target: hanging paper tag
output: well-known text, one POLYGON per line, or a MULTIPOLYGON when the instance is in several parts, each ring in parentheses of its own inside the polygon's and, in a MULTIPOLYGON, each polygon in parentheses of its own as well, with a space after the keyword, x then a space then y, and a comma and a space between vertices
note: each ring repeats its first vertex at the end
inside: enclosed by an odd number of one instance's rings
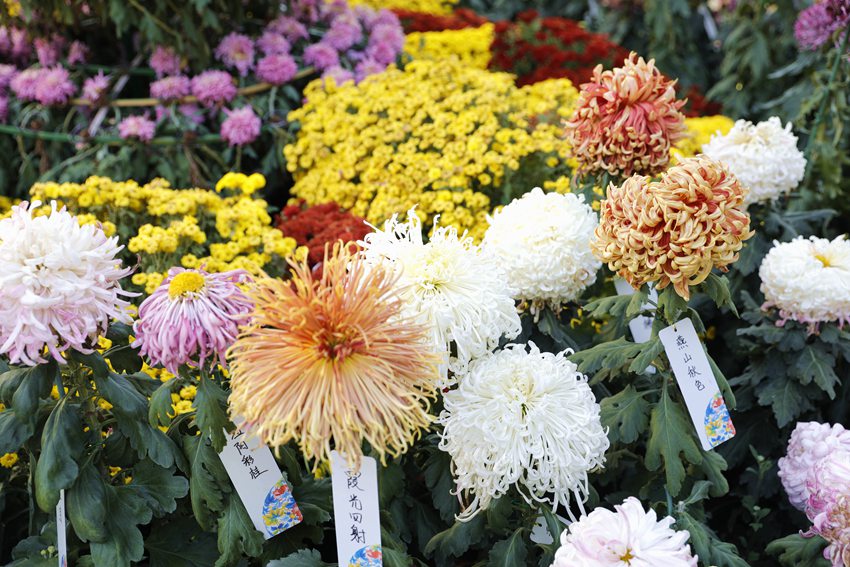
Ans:
POLYGON ((57 537, 58 567, 67 567, 68 563, 67 556, 66 527, 65 500, 65 496, 64 489, 60 489, 59 500, 56 506, 56 525, 57 537))
MULTIPOLYGON (((643 343, 649 341, 651 337, 652 328, 654 321, 654 317, 640 315, 629 321, 629 327, 635 343, 643 343)), ((635 292, 634 288, 625 280, 617 277, 614 281, 616 290, 619 295, 633 295, 635 292)), ((651 287, 649 289, 648 299, 657 302, 658 296, 657 291, 651 287)), ((653 305, 647 302, 642 307, 645 309, 653 309, 653 305)))
POLYGON ((219 456, 245 507, 256 529, 268 539, 302 522, 302 515, 295 501, 290 487, 284 478, 269 448, 249 432, 240 427, 242 420, 236 419, 236 430, 229 433, 225 432, 227 442, 219 456))
POLYGON ((341 567, 382 567, 382 554, 376 460, 369 457, 362 457, 359 471, 355 471, 348 466, 346 459, 336 451, 331 451, 332 487, 338 557, 338 562, 341 567))
POLYGON ((736 432, 702 344, 698 338, 692 322, 688 317, 658 332, 660 338, 686 403, 704 450, 708 450, 734 437, 736 432))
MULTIPOLYGON (((541 514, 537 519, 530 534, 529 538, 532 542, 545 545, 549 545, 553 543, 554 539, 546 522, 545 517, 541 514)), ((565 525, 569 525, 570 521, 557 514, 555 516, 565 525)))

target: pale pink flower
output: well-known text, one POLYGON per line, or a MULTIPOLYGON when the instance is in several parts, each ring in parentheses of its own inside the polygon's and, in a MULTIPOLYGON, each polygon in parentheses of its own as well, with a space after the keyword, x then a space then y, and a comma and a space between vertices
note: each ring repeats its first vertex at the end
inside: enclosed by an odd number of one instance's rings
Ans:
POLYGON ((254 45, 252 40, 248 36, 233 32, 224 37, 216 48, 215 53, 216 57, 228 67, 235 68, 241 76, 245 77, 253 66, 254 58, 254 45))
POLYGON ((257 47, 266 55, 270 55, 289 54, 291 46, 289 41, 282 34, 267 30, 261 36, 256 43, 257 47))
POLYGON ((845 567, 850 564, 850 451, 837 450, 830 453, 816 464, 809 472, 808 485, 809 497, 806 507, 806 515, 812 523, 812 528, 805 535, 819 535, 829 542, 829 546, 824 550, 824 557, 832 562, 833 567, 845 567))
POLYGON ((237 90, 233 77, 224 71, 210 70, 202 73, 192 79, 192 93, 203 106, 212 106, 218 103, 228 102, 236 96, 237 90))
POLYGON ((79 41, 76 40, 71 43, 68 54, 67 60, 70 65, 82 64, 86 62, 89 51, 86 45, 79 41))
POLYGON ((149 63, 150 67, 155 71, 157 77, 179 74, 183 66, 180 56, 176 54, 172 48, 163 46, 157 46, 154 50, 150 58, 149 63))
POLYGON ((223 109, 227 117, 222 124, 220 133, 223 139, 228 142, 230 146, 243 145, 253 142, 259 136, 261 127, 261 120, 254 112, 252 106, 248 105, 241 108, 233 110, 223 109))
POLYGON ((169 101, 173 101, 186 96, 191 92, 191 80, 187 77, 182 75, 166 76, 150 84, 150 93, 152 97, 169 101))
POLYGON ((0 354, 8 356, 11 363, 32 366, 46 362, 46 354, 64 364, 62 353, 70 349, 90 354, 92 343, 100 333, 105 332, 111 318, 129 323, 126 307, 130 304, 121 297, 134 295, 122 290, 119 281, 131 272, 132 268, 122 268, 118 254, 123 247, 118 245, 118 237, 108 238, 98 225, 80 226, 76 218, 52 201, 49 215, 33 217, 33 212, 42 204, 36 201, 31 204, 25 202, 12 208, 11 216, 0 221, 0 354))
POLYGON ((261 80, 274 85, 280 85, 289 81, 296 75, 298 68, 294 59, 289 54, 277 54, 264 57, 257 63, 256 71, 257 77, 261 80))
POLYGON ((134 325, 135 341, 134 346, 140 349, 140 354, 148 359, 152 365, 160 365, 176 375, 180 366, 186 364, 197 367, 204 367, 205 363, 225 365, 225 352, 236 339, 240 324, 246 323, 253 305, 237 284, 250 281, 250 276, 242 270, 211 274, 201 269, 190 270, 174 267, 169 270, 167 279, 140 306, 137 320, 134 325))
POLYGON ((144 142, 148 142, 153 139, 156 127, 155 123, 145 116, 139 115, 125 117, 118 125, 119 136, 124 139, 128 139, 135 138, 144 142))
POLYGON ((41 104, 46 106, 66 104, 76 91, 76 86, 70 81, 68 70, 63 67, 59 66, 47 69, 42 69, 35 87, 34 97, 41 104))
POLYGON ((778 475, 792 505, 800 510, 804 510, 810 495, 807 484, 810 472, 818 462, 831 453, 843 450, 850 450, 850 433, 840 424, 831 425, 826 423, 808 422, 798 422, 790 437, 785 456, 779 459, 778 463, 779 471, 778 475))
POLYGON ((97 101, 106 91, 109 85, 110 78, 101 71, 96 75, 86 79, 83 84, 82 94, 84 98, 90 101, 97 101))
POLYGON ((11 89, 20 100, 34 100, 35 96, 36 88, 41 77, 42 69, 38 68, 28 68, 11 77, 9 85, 11 89))

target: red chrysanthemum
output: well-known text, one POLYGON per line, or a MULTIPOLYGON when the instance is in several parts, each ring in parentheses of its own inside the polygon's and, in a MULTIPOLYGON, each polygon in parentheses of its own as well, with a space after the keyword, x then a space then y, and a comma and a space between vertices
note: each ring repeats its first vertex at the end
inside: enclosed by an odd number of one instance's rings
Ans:
POLYGON ((285 235, 295 239, 299 246, 307 246, 309 253, 308 258, 310 263, 314 265, 322 261, 324 257, 326 244, 332 245, 338 241, 353 243, 364 238, 372 230, 363 219, 341 209, 337 204, 332 202, 305 208, 302 203, 285 207, 278 218, 277 226, 285 235))
POLYGON ((576 110, 566 129, 567 140, 583 172, 599 173, 606 170, 610 174, 627 177, 636 174, 652 175, 662 171, 669 161, 670 149, 685 134, 684 115, 679 111, 685 102, 675 99, 675 82, 664 77, 651 60, 647 62, 632 52, 622 66, 609 71, 603 71, 601 65, 596 67, 591 81, 582 85, 576 110))

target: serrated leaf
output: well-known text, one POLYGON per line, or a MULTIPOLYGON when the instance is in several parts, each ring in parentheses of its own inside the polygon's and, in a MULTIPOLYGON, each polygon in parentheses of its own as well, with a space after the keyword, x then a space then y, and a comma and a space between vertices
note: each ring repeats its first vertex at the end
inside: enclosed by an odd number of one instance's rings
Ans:
POLYGON ((621 368, 639 355, 643 348, 643 344, 631 342, 622 337, 616 340, 599 344, 589 349, 577 352, 569 356, 570 360, 577 364, 580 372, 591 374, 603 368, 611 370, 621 368))
POLYGON ((76 459, 84 454, 85 444, 85 437, 81 418, 80 405, 69 401, 70 397, 63 397, 56 405, 45 423, 41 440, 42 450, 35 471, 35 483, 36 499, 40 508, 46 512, 52 512, 59 500, 59 490, 68 488, 74 483, 79 471, 76 459))
POLYGON ((813 380, 819 387, 829 395, 830 399, 835 399, 835 387, 840 381, 834 370, 835 358, 832 354, 814 346, 808 345, 800 352, 793 367, 793 373, 800 378, 803 384, 809 383, 813 380))
POLYGON ((145 541, 145 547, 148 552, 150 560, 150 567, 212 567, 218 555, 214 535, 200 530, 196 522, 189 518, 177 518, 167 523, 158 523, 152 530, 150 535, 145 541))
POLYGON ((171 422, 170 413, 173 411, 172 406, 172 394, 176 380, 170 380, 163 383, 155 390, 150 399, 150 405, 148 413, 148 421, 153 426, 168 426, 171 422))
POLYGON ((718 540, 713 533, 686 511, 682 511, 678 514, 676 526, 677 530, 687 530, 690 534, 690 543, 695 553, 705 565, 712 565, 716 567, 750 567, 748 563, 740 557, 734 545, 718 540))
POLYGON ((224 496, 231 491, 230 481, 218 455, 213 450, 209 440, 200 436, 185 435, 183 439, 183 446, 186 457, 189 463, 190 477, 190 499, 195 518, 201 527, 209 531, 212 527, 211 512, 219 512, 224 510, 224 496))
POLYGON ((628 385, 625 389, 614 395, 602 399, 600 403, 602 424, 609 429, 609 438, 613 442, 633 443, 646 429, 649 422, 649 410, 650 404, 644 399, 646 392, 638 392, 632 385, 628 385))
POLYGON ((231 495, 227 502, 223 513, 218 522, 218 547, 220 556, 215 563, 215 567, 225 567, 233 565, 241 559, 243 554, 252 557, 258 557, 262 552, 264 537, 254 526, 244 506, 238 497, 231 495))
POLYGON ((302 483, 293 486, 293 496, 302 512, 304 524, 315 525, 327 522, 331 519, 331 513, 333 509, 332 492, 332 486, 329 478, 316 479, 312 478, 305 478, 302 483))
POLYGON ((717 497, 725 495, 729 490, 729 485, 724 473, 729 466, 723 456, 714 451, 708 451, 703 454, 703 459, 701 467, 707 478, 711 483, 711 488, 710 492, 712 496, 717 497))
POLYGON ((663 344, 657 335, 645 343, 641 343, 643 347, 639 355, 635 357, 629 367, 629 372, 638 374, 644 372, 658 357, 664 350, 663 344))
POLYGON ((163 468, 156 465, 152 461, 145 460, 133 467, 132 481, 126 488, 135 491, 137 495, 145 501, 156 517, 160 517, 164 515, 175 511, 177 504, 177 499, 184 497, 188 492, 189 482, 183 477, 174 475, 171 469, 163 468))
POLYGON ((104 485, 105 499, 101 504, 105 509, 106 521, 105 525, 109 535, 103 542, 92 542, 90 545, 92 557, 95 567, 129 567, 132 563, 140 560, 144 554, 143 537, 137 525, 149 523, 152 516, 150 510, 142 499, 138 498, 132 491, 122 486, 116 487, 104 485))
POLYGON ((435 447, 430 447, 429 455, 423 466, 423 475, 434 505, 444 522, 451 522, 460 511, 458 499, 452 494, 455 484, 451 474, 451 457, 446 452, 439 450, 435 447))
POLYGON ((468 521, 464 522, 457 521, 449 528, 433 536, 425 547, 424 552, 427 557, 435 556, 441 562, 445 562, 450 558, 456 558, 461 556, 472 546, 477 544, 484 537, 485 529, 483 516, 479 514, 468 521))
POLYGON ((214 380, 208 377, 203 377, 198 384, 194 405, 196 409, 195 420, 202 434, 210 436, 213 447, 217 452, 222 450, 226 442, 225 430, 231 430, 231 423, 227 415, 227 394, 214 380))
POLYGON ((657 304, 662 311, 665 320, 669 322, 673 322, 677 321, 681 318, 681 314, 687 310, 687 302, 677 294, 672 286, 671 285, 659 292, 657 304))
POLYGON ((732 299, 728 279, 729 278, 718 276, 712 272, 700 285, 700 290, 710 297, 719 308, 727 307, 738 318, 738 311, 732 299))
POLYGON ((563 350, 570 349, 574 351, 578 349, 578 345, 564 330, 556 314, 549 309, 544 309, 542 315, 536 325, 540 331, 553 339, 558 349, 563 350))
POLYGON ((528 550, 523 535, 525 528, 519 528, 514 531, 512 535, 506 539, 500 541, 495 544, 490 551, 487 565, 490 567, 512 567, 525 564, 528 550))
POLYGON ((267 565, 267 567, 330 567, 330 564, 326 563, 322 560, 321 555, 316 549, 303 549, 291 554, 284 558, 271 561, 267 565))
POLYGON ((709 492, 713 483, 709 481, 704 480, 695 482, 693 486, 690 495, 681 503, 687 506, 694 504, 708 498, 709 492))
POLYGON ((782 565, 788 567, 829 567, 830 562, 823 558, 823 550, 828 543, 820 536, 804 537, 799 534, 793 534, 770 542, 765 549, 767 553, 775 556, 779 555, 779 560, 782 565))
POLYGON ((688 462, 698 465, 702 460, 702 453, 694 440, 694 428, 678 404, 673 401, 665 390, 652 411, 650 423, 650 435, 647 446, 645 464, 649 471, 659 470, 663 462, 667 487, 672 496, 677 496, 681 490, 685 475, 685 470, 682 460, 682 456, 688 462))
POLYGON ((760 405, 771 407, 779 427, 784 427, 806 411, 811 410, 813 406, 807 395, 806 389, 795 381, 783 377, 762 382, 757 389, 757 398, 760 405))

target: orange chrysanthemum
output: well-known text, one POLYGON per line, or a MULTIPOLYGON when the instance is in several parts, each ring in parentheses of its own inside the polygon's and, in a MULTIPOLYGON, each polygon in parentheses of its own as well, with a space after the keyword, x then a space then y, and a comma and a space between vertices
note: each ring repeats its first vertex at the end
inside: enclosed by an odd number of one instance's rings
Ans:
POLYGON ((230 406, 232 414, 242 416, 259 437, 274 448, 296 439, 306 460, 313 461, 315 468, 328 461, 333 447, 346 457, 351 464, 359 467, 362 441, 367 441, 383 462, 387 455, 400 456, 433 420, 428 411, 430 399, 435 397, 439 358, 429 347, 428 330, 421 324, 401 316, 402 303, 394 287, 395 277, 380 267, 367 267, 356 253, 337 245, 332 254, 327 254, 319 277, 313 274, 305 261, 292 264, 293 274, 291 281, 268 278, 260 279, 247 293, 255 305, 250 326, 246 327, 228 352, 231 382, 230 406))
POLYGON ((679 110, 686 102, 676 100, 674 82, 665 78, 655 66, 653 59, 647 62, 632 52, 620 67, 605 72, 599 64, 595 69, 590 82, 582 85, 579 100, 573 116, 566 126, 566 136, 574 157, 578 160, 582 171, 592 173, 608 172, 614 175, 655 174, 668 165, 671 146, 685 135, 684 115, 679 110))
POLYGON ((689 287, 705 280, 714 267, 727 272, 727 266, 736 260, 745 240, 754 234, 749 228, 750 219, 743 205, 746 190, 723 165, 704 156, 685 159, 662 175, 658 182, 650 182, 650 178, 634 175, 618 187, 611 184, 601 206, 601 218, 591 245, 594 254, 637 289, 646 282, 656 282, 656 288, 661 289, 672 283, 677 294, 689 300, 689 287))

